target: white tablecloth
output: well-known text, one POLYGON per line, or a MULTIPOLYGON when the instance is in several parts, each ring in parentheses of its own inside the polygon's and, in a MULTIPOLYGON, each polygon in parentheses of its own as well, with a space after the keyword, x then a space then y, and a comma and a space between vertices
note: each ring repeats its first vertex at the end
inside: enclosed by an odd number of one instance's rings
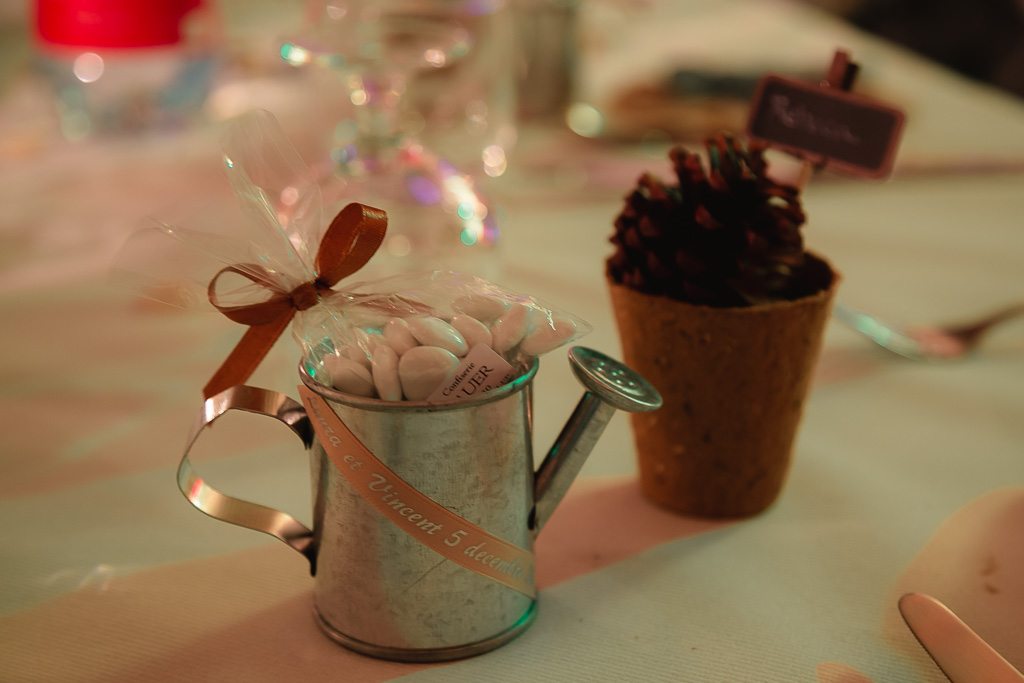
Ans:
MULTIPOLYGON (((909 590, 939 597, 1020 669, 1024 663, 1024 320, 1006 324, 972 357, 951 363, 915 363, 895 358, 835 322, 830 327, 786 488, 777 505, 755 519, 726 523, 678 517, 650 507, 638 492, 629 422, 615 417, 568 497, 538 540, 540 616, 527 634, 499 650, 465 662, 430 667, 372 660, 346 651, 319 634, 310 613, 311 580, 303 559, 270 538, 215 522, 191 509, 174 487, 174 470, 204 382, 241 333, 221 316, 149 304, 104 282, 106 265, 137 220, 188 188, 218 163, 213 129, 150 140, 15 144, 9 135, 0 153, 0 313, 4 318, 0 362, 0 568, 0 679, 14 681, 385 680, 802 681, 834 683, 944 680, 899 618, 895 599, 909 590)), ((897 172, 884 184, 821 176, 805 192, 808 246, 828 256, 843 274, 840 299, 886 318, 911 322, 960 320, 1024 297, 1024 175, 1012 167, 1024 159, 1024 105, 790 4, 654 3, 608 32, 609 7, 589 17, 608 39, 586 53, 583 87, 597 99, 639 68, 704 60, 735 68, 826 64, 840 44, 865 66, 864 80, 908 109, 908 126, 897 172)), ((665 170, 665 159, 548 129, 525 129, 509 172, 489 187, 506 216, 500 281, 575 312, 596 328, 582 343, 614 355, 620 350, 602 275, 613 219, 640 169, 665 170)), ((305 459, 284 430, 240 417, 205 436, 194 457, 205 477, 232 493, 302 514, 309 506, 305 459)), ((560 352, 543 360, 535 395, 536 451, 546 451, 581 392, 560 352)), ((287 341, 278 345, 250 383, 294 393, 296 352, 287 341)), ((0 107, 0 123, 25 126, 25 109, 39 106, 31 88, 18 86, 0 107)), ((294 110, 282 104, 277 114, 296 135, 303 133, 294 110)))

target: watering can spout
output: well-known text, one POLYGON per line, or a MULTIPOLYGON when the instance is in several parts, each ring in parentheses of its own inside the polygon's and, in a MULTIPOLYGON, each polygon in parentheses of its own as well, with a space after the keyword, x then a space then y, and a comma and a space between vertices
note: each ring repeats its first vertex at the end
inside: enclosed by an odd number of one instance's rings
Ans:
POLYGON ((662 406, 662 398, 656 389, 644 378, 623 364, 599 352, 583 347, 573 347, 568 354, 573 371, 586 390, 537 471, 534 486, 535 509, 532 527, 534 534, 538 533, 567 492, 615 411, 644 412, 655 410, 662 406))

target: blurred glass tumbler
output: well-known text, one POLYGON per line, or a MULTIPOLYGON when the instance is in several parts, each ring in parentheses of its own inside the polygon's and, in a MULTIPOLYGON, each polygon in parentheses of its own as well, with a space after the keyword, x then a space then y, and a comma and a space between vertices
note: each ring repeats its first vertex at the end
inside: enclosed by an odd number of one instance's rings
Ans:
POLYGON ((69 139, 81 139, 96 133, 135 131, 187 125, 200 114, 215 72, 216 13, 199 0, 35 0, 35 41, 36 62, 54 87, 62 134, 69 139))
POLYGON ((528 120, 561 120, 574 95, 577 65, 579 0, 512 0, 519 53, 518 78, 519 100, 518 108, 521 118, 528 120))
POLYGON ((779 497, 788 473, 792 451, 839 277, 831 270, 831 283, 824 291, 793 301, 779 301, 751 307, 717 308, 701 306, 643 293, 610 281, 609 286, 626 363, 648 378, 664 398, 664 407, 657 412, 631 415, 643 494, 655 504, 685 515, 722 518, 748 517, 764 511, 779 497))
MULTIPOLYGON (((476 112, 481 136, 501 128, 487 103, 456 85, 489 82, 475 70, 482 65, 473 60, 476 32, 491 21, 491 14, 480 14, 496 3, 475 3, 470 0, 357 0, 321 2, 311 1, 307 25, 281 43, 282 59, 297 67, 309 66, 332 77, 326 89, 342 88, 348 95, 333 129, 329 152, 313 168, 320 178, 325 205, 338 208, 354 201, 367 205, 385 207, 389 215, 388 235, 370 267, 373 271, 395 273, 437 269, 471 271, 492 279, 499 266, 497 250, 501 233, 499 212, 477 185, 477 173, 468 172, 422 141, 427 137, 438 141, 437 111, 446 108, 476 112), (428 107, 420 117, 412 116, 422 104, 406 97, 430 73, 428 91, 434 89, 438 109, 428 107), (462 79, 460 63, 476 76, 462 79)), ((475 172, 482 163, 488 176, 504 174, 506 163, 504 149, 492 144, 480 150, 481 138, 465 138, 463 147, 476 157, 475 172)))
POLYGON ((408 82, 401 114, 403 131, 416 136, 425 145, 458 167, 475 175, 502 176, 507 168, 508 158, 517 138, 516 119, 517 87, 513 65, 515 53, 513 22, 505 0, 439 0, 437 7, 461 7, 458 23, 465 32, 465 38, 456 54, 451 54, 444 64, 420 71, 408 82))

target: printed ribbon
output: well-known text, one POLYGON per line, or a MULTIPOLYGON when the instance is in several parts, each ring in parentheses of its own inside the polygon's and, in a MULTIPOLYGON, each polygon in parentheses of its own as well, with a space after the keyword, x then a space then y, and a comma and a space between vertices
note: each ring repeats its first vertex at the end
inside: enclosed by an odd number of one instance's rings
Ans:
POLYGON ((463 567, 516 590, 531 598, 537 597, 534 579, 534 557, 531 552, 496 536, 457 515, 420 492, 376 458, 345 425, 325 400, 304 385, 300 385, 298 389, 313 428, 332 463, 364 499, 400 529, 439 554, 463 567))
POLYGON ((230 387, 244 383, 257 367, 292 320, 296 312, 308 309, 319 303, 321 295, 342 279, 358 271, 372 257, 382 242, 387 228, 387 214, 383 210, 352 202, 339 212, 326 231, 319 245, 313 266, 318 277, 289 291, 284 290, 271 273, 261 266, 253 264, 230 266, 218 271, 208 285, 207 296, 212 305, 229 319, 250 327, 204 388, 204 398, 209 398, 230 387), (242 305, 221 305, 217 299, 216 289, 218 278, 227 273, 239 275, 272 292, 271 298, 255 303, 242 305))

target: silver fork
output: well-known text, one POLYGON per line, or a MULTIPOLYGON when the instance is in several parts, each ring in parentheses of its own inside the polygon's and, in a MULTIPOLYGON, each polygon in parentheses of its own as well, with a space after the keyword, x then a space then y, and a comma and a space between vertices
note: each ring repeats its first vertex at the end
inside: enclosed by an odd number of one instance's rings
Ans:
POLYGON ((871 315, 863 313, 837 300, 832 311, 834 317, 879 345, 896 354, 914 360, 947 360, 963 357, 975 349, 985 334, 995 326, 1024 313, 1024 302, 1015 303, 970 323, 948 326, 920 325, 903 328, 888 324, 871 315))

